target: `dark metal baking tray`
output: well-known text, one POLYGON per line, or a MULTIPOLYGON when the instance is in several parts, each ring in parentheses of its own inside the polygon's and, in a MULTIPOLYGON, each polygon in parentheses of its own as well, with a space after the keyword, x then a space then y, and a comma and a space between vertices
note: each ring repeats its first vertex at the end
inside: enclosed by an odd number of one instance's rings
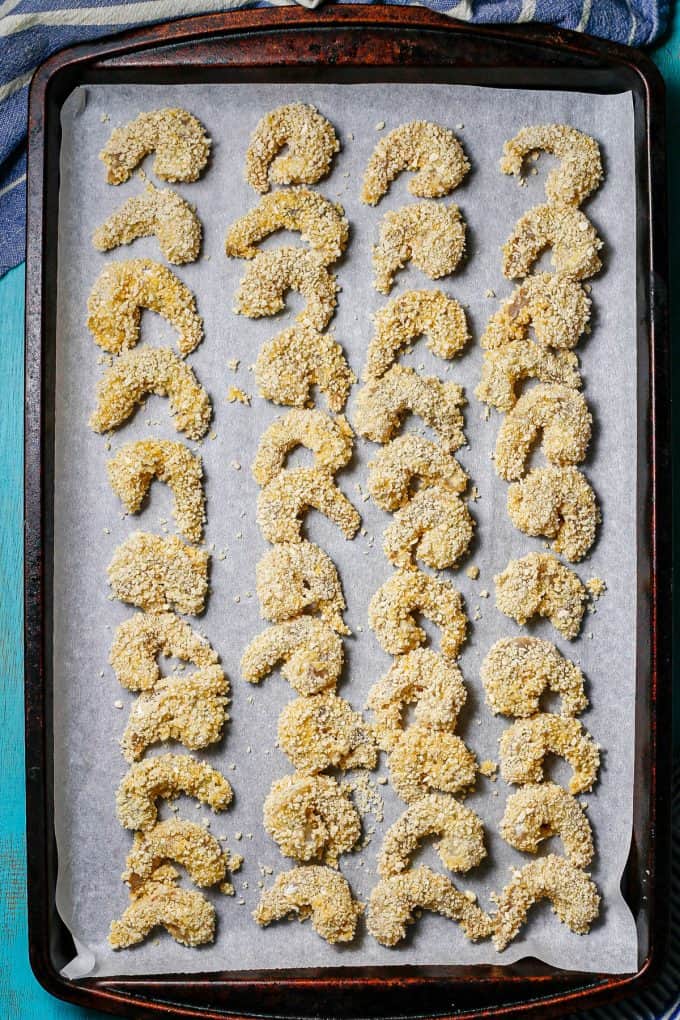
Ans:
POLYGON ((638 52, 568 32, 537 26, 472 26, 416 8, 349 5, 310 12, 298 7, 214 14, 132 31, 106 41, 77 46, 53 56, 35 73, 30 96, 26 310, 25 477, 25 652, 29 930, 31 963, 38 979, 54 996, 122 1016, 221 1017, 251 1015, 271 1017, 405 1017, 554 1016, 631 994, 654 976, 664 953, 668 883, 670 748, 670 488, 668 287, 663 83, 652 63, 638 52), (624 891, 636 920, 641 951, 637 973, 619 976, 563 972, 531 959, 507 967, 359 968, 307 971, 258 972, 67 980, 58 973, 70 956, 70 938, 55 908, 56 852, 53 811, 51 666, 54 447, 55 327, 61 106, 74 87, 89 83, 202 83, 246 81, 438 81, 507 87, 554 88, 607 93, 630 90, 634 99, 638 231, 637 268, 640 477, 639 486, 639 599, 634 827, 624 891))

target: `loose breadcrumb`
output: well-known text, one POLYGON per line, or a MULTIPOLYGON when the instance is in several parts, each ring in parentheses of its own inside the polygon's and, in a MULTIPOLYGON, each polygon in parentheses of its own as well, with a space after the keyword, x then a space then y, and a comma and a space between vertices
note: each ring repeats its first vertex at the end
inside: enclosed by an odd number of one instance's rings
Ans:
POLYGON ((156 235, 163 256, 172 264, 183 264, 195 261, 199 256, 202 234, 202 227, 194 208, 177 193, 169 189, 156 189, 150 183, 142 193, 129 197, 95 232, 92 239, 94 247, 101 251, 108 251, 118 246, 130 244, 137 238, 156 235))
POLYGON ((587 599, 586 589, 577 575, 553 556, 545 553, 531 553, 520 559, 510 560, 505 570, 494 578, 498 608, 522 626, 534 615, 545 616, 564 637, 574 639, 579 633, 587 599))
POLYGON ((545 757, 549 754, 560 755, 572 766, 573 773, 568 786, 570 793, 577 794, 591 790, 597 779, 600 760, 600 749, 577 719, 542 712, 528 719, 520 719, 505 729, 500 739, 501 775, 506 782, 517 784, 540 782, 543 778, 543 766, 545 757))
POLYGON ((149 533, 135 532, 118 547, 107 569, 109 582, 116 598, 151 612, 162 612, 174 609, 182 613, 196 615, 203 611, 208 590, 208 568, 210 556, 208 552, 183 543, 176 535, 165 538, 149 533))
POLYGON ((374 316, 375 332, 368 349, 367 359, 363 374, 364 380, 379 378, 394 362, 400 350, 413 342, 423 335, 427 336, 427 347, 438 357, 449 359, 460 353, 470 339, 465 311, 459 303, 437 289, 408 291, 384 305, 374 316))
POLYGON ((479 579, 480 574, 480 570, 478 566, 474 565, 471 565, 466 568, 466 574, 470 579, 475 580, 479 579))
POLYGON ((584 678, 581 670, 576 664, 565 658, 552 643, 536 638, 519 637, 499 640, 491 647, 482 663, 480 674, 485 689, 487 702, 495 713, 517 718, 528 717, 540 712, 540 698, 546 689, 560 695, 562 700, 560 714, 566 716, 576 715, 585 710, 589 703, 584 691, 584 678))
POLYGON ((211 141, 201 123, 192 115, 185 110, 177 108, 167 108, 142 113, 122 127, 115 128, 99 157, 107 165, 107 183, 117 185, 128 180, 136 166, 151 152, 156 152, 152 168, 155 175, 169 182, 189 182, 197 180, 207 163, 210 152, 211 141))
POLYGON ((226 241, 226 254, 231 257, 253 259, 258 253, 257 243, 277 230, 297 231, 324 264, 328 265, 338 260, 348 246, 349 226, 342 206, 305 187, 277 191, 263 196, 257 206, 235 222, 229 230, 226 241))
POLYGON ((586 587, 592 599, 598 599, 606 592, 607 588, 606 582, 602 579, 598 577, 593 577, 586 582, 586 587))
POLYGON ((311 104, 291 103, 276 108, 260 119, 253 133, 246 153, 245 170, 245 180, 256 190, 262 193, 269 191, 270 181, 280 184, 314 184, 329 172, 333 156, 339 151, 340 147, 334 128, 311 104), (285 153, 277 155, 285 147, 285 153))
POLYGON ((237 402, 250 407, 251 401, 251 396, 239 388, 234 386, 230 386, 227 392, 227 402, 232 403, 237 402))
POLYGON ((461 260, 465 251, 465 224, 456 205, 447 206, 433 201, 427 201, 410 205, 386 213, 381 226, 378 244, 373 247, 374 286, 379 292, 388 294, 392 288, 395 274, 410 261, 431 279, 435 280, 454 272, 461 260))
POLYGON ((387 191, 392 181, 404 170, 416 172, 408 184, 408 189, 415 197, 438 198, 448 194, 460 184, 470 169, 470 164, 460 143, 452 131, 435 123, 420 120, 403 124, 391 131, 378 142, 368 162, 364 176, 361 197, 365 204, 376 205, 387 191))

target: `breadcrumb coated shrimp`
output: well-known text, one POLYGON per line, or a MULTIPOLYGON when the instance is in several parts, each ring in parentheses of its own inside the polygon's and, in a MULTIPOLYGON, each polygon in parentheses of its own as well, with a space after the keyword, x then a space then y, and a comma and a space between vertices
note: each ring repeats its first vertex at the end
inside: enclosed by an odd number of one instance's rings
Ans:
POLYGON ((361 198, 365 204, 376 205, 387 191, 392 181, 404 170, 415 172, 415 176, 408 182, 408 190, 416 197, 437 198, 447 195, 460 184, 470 169, 470 165, 461 144, 452 131, 435 123, 419 120, 406 123, 391 131, 378 142, 370 158, 365 171, 361 198))
POLYGON ((226 254, 231 257, 253 259, 258 253, 257 242, 279 230, 297 231, 326 266, 338 260, 348 246, 349 228, 342 206, 305 187, 272 192, 263 196, 257 206, 236 221, 229 230, 226 241, 226 254))
POLYGON ((553 644, 547 641, 530 637, 499 639, 491 648, 482 663, 480 674, 485 689, 487 702, 494 713, 517 718, 528 717, 540 712, 540 698, 546 688, 562 697, 560 714, 564 716, 574 716, 586 709, 589 703, 584 691, 584 677, 579 667, 561 654, 553 644))
POLYGON ((215 908, 201 893, 180 888, 176 884, 178 873, 170 866, 161 866, 147 879, 136 893, 131 894, 131 902, 120 919, 112 922, 108 937, 109 943, 113 949, 122 949, 141 943, 156 927, 164 927, 177 943, 190 947, 199 946, 213 941, 215 932, 215 908))
POLYGON ((334 687, 341 674, 344 658, 342 639, 323 621, 307 616, 301 616, 296 619, 270 627, 254 638, 244 651, 241 661, 241 673, 248 682, 257 683, 272 671, 282 661, 281 672, 296 692, 302 695, 310 695, 334 687))
POLYGON ((454 272, 461 260, 465 251, 465 236, 466 226, 456 205, 447 206, 433 201, 427 201, 410 205, 386 213, 381 226, 378 244, 373 247, 374 288, 387 295, 391 290, 396 272, 401 269, 410 261, 431 279, 435 280, 454 272))
POLYGON ((335 275, 330 272, 314 252, 306 251, 293 247, 283 247, 272 251, 260 251, 249 264, 235 296, 234 312, 252 318, 276 315, 285 308, 285 293, 291 289, 298 291, 306 300, 306 306, 296 317, 296 323, 321 331, 328 325, 336 307, 338 286, 335 275))
POLYGON ((172 189, 156 189, 150 183, 144 191, 127 199, 93 234, 92 243, 97 250, 105 252, 122 245, 126 245, 141 237, 156 236, 162 253, 168 262, 178 265, 195 261, 199 256, 202 234, 202 226, 194 208, 172 189))
POLYGON ((303 922, 311 917, 312 927, 319 936, 331 944, 342 942, 350 942, 355 938, 357 920, 364 908, 362 904, 354 900, 347 880, 336 869, 319 865, 305 865, 279 874, 271 888, 264 891, 253 917, 262 927, 291 915, 303 922))
POLYGON ((546 194, 549 201, 562 205, 579 205, 598 188, 603 178, 602 162, 598 143, 591 137, 570 126, 562 124, 524 126, 513 138, 505 142, 500 166, 502 173, 515 175, 521 183, 524 158, 544 151, 559 158, 559 165, 548 173, 545 185, 546 194))
POLYGON ((592 830, 586 814, 579 801, 558 785, 548 782, 523 786, 509 797, 499 827, 503 839, 519 851, 536 854, 543 840, 556 835, 562 839, 567 858, 575 867, 586 868, 591 863, 594 852, 592 830))
POLYGON ((459 737, 443 729, 435 729, 421 722, 416 722, 407 728, 389 755, 388 762, 391 783, 396 793, 407 803, 415 803, 426 794, 437 791, 453 794, 468 790, 474 786, 477 769, 477 761, 474 754, 459 737))
POLYGON ((548 385, 541 383, 525 392, 506 416, 497 436, 494 462, 497 474, 507 481, 520 479, 524 475, 529 454, 541 431, 543 453, 550 463, 560 466, 577 464, 584 460, 591 437, 592 416, 582 393, 560 385, 548 385))
POLYGON ((152 690, 162 675, 156 661, 158 656, 174 657, 200 668, 215 665, 218 660, 217 654, 207 641, 190 627, 188 623, 172 613, 148 613, 140 612, 122 622, 117 628, 109 657, 109 661, 120 684, 132 691, 152 690))
POLYGON ((541 553, 531 553, 521 558, 509 561, 504 571, 494 577, 497 607, 522 626, 534 615, 545 616, 564 637, 574 639, 579 633, 587 599, 587 590, 577 575, 552 555, 541 553))
POLYGON ((135 605, 148 612, 165 612, 173 608, 182 613, 196 615, 203 611, 208 590, 208 575, 209 553, 184 543, 176 536, 163 537, 145 532, 135 532, 117 548, 107 568, 109 582, 116 599, 135 605))
POLYGON ((588 331, 591 311, 591 300, 581 283, 561 274, 538 273, 528 277, 519 284, 497 312, 490 318, 480 342, 482 347, 487 350, 495 349, 513 341, 529 339, 529 329, 533 329, 535 341, 542 347, 560 349, 570 349, 575 347, 582 335, 588 331))
POLYGON ((410 290, 385 304, 374 316, 375 332, 369 347, 363 377, 366 381, 380 377, 391 367, 401 349, 412 343, 424 334, 427 338, 427 346, 437 357, 449 359, 460 353, 470 338, 465 311, 459 303, 439 290, 410 290))
POLYGON ((298 698, 286 705, 280 715, 278 723, 278 740, 280 748, 289 758, 298 771, 313 775, 330 768, 374 768, 377 760, 377 749, 369 728, 359 713, 355 712, 347 701, 333 693, 327 691, 318 694, 298 698))
POLYGON ((126 421, 150 394, 169 398, 176 428, 193 440, 201 439, 208 430, 212 415, 210 399, 198 382, 191 368, 180 360, 170 349, 146 347, 121 354, 104 374, 97 386, 98 404, 89 421, 90 427, 96 432, 101 433, 116 429, 126 421))
POLYGON ((473 942, 491 935, 491 919, 476 905, 474 893, 461 893, 446 876, 433 872, 429 867, 421 866, 400 874, 381 880, 371 892, 367 916, 367 926, 370 933, 383 945, 389 947, 394 946, 406 937, 407 925, 414 923, 416 911, 430 910, 459 923, 466 937, 473 942))
POLYGON ((134 702, 121 743, 123 754, 128 762, 139 760, 150 745, 171 740, 179 741, 190 750, 204 748, 220 740, 225 722, 228 718, 227 710, 229 685, 220 666, 207 666, 185 677, 172 677, 159 680, 151 693, 143 694, 134 702))
POLYGON ((298 616, 307 609, 318 613, 323 621, 339 634, 348 634, 349 630, 341 619, 346 605, 336 567, 326 553, 316 545, 307 541, 282 545, 276 545, 263 556, 256 567, 256 582, 262 617, 277 624, 298 616))
POLYGON ((520 870, 513 871, 513 878, 499 895, 491 894, 497 905, 497 911, 492 918, 494 947, 501 952, 519 933, 533 904, 547 897, 551 902, 553 911, 562 923, 566 924, 573 933, 586 934, 599 913, 600 896, 594 883, 586 873, 580 870, 563 858, 551 854, 528 863, 520 870))
POLYGON ((393 521, 384 532, 383 550, 388 560, 397 567, 407 567, 416 559, 435 569, 443 569, 454 566, 468 550, 474 531, 474 522, 465 503, 459 495, 438 487, 430 487, 417 492, 408 504, 396 511, 393 521))
POLYGON ((136 514, 140 509, 154 478, 168 484, 172 490, 175 498, 173 513, 180 531, 189 542, 200 542, 206 517, 202 461, 200 456, 191 452, 183 443, 166 440, 149 439, 130 442, 121 447, 107 465, 110 484, 130 514, 136 514))
POLYGON ((119 785, 116 797, 117 818, 124 828, 136 830, 147 830, 155 825, 157 818, 156 799, 174 800, 181 792, 207 805, 214 811, 223 811, 230 803, 233 796, 231 786, 223 775, 211 766, 188 755, 165 754, 143 760, 131 766, 119 785))
POLYGON ((557 271, 576 280, 581 280, 597 274, 603 265, 598 254, 603 245, 590 221, 581 211, 572 207, 547 204, 531 208, 520 218, 507 242, 502 247, 503 256, 502 265, 503 274, 510 279, 523 278, 529 274, 534 263, 549 246, 552 250, 551 262, 557 271))
POLYGON ((88 314, 87 325, 97 345, 113 355, 136 347, 140 337, 141 311, 145 308, 162 315, 175 327, 179 334, 178 347, 181 355, 185 356, 196 348, 203 338, 203 321, 197 312, 194 295, 184 283, 167 267, 150 259, 134 259, 111 263, 104 268, 95 282, 88 298, 88 314))
POLYGON ((517 403, 517 384, 526 379, 535 378, 546 384, 558 384, 573 389, 579 389, 582 384, 577 356, 572 351, 550 351, 528 340, 518 340, 484 353, 481 379, 474 393, 479 400, 500 411, 507 412, 517 403))
POLYGON ((441 841, 435 846, 445 867, 454 872, 466 872, 475 867, 486 857, 483 825, 477 814, 450 795, 434 793, 425 795, 410 805, 388 831, 383 842, 377 865, 379 876, 386 878, 405 872, 409 866, 413 855, 423 840, 431 836, 439 836, 441 841))
POLYGON ((506 782, 515 784, 540 783, 543 778, 543 765, 545 757, 549 754, 560 755, 572 766, 573 774, 569 783, 569 792, 573 795, 590 791, 597 780, 600 761, 600 749, 577 719, 546 713, 540 713, 528 719, 519 719, 504 730, 500 739, 501 775, 506 782))
POLYGON ((284 105, 270 111, 260 119, 251 137, 246 154, 245 179, 257 191, 264 193, 269 191, 271 181, 280 184, 314 184, 329 173, 333 156, 339 151, 340 147, 334 128, 328 120, 312 105, 298 102, 284 105), (277 155, 285 147, 285 154, 277 155))
POLYGON ((360 817, 350 798, 349 787, 339 784, 333 777, 322 775, 310 776, 295 773, 276 780, 264 803, 264 826, 284 855, 303 862, 316 859, 336 868, 340 854, 353 850, 361 834, 360 817))
POLYGON ((369 467, 368 482, 368 491, 378 506, 387 511, 394 511, 405 504, 418 492, 435 486, 453 493, 463 493, 467 487, 468 477, 464 470, 452 455, 430 440, 412 432, 397 437, 380 450, 369 467), (415 489, 414 482, 419 482, 419 490, 415 489))
POLYGON ((315 467, 333 474, 348 463, 351 458, 353 446, 353 432, 344 415, 333 418, 316 409, 293 409, 274 421, 262 434, 252 471, 256 481, 262 486, 268 484, 285 466, 287 454, 296 447, 302 445, 315 453, 315 467))
POLYGON ((261 396, 277 404, 299 407, 311 406, 314 402, 311 396, 312 387, 316 385, 324 395, 331 410, 337 412, 344 408, 351 386, 357 379, 350 369, 342 349, 330 335, 320 333, 310 327, 300 325, 291 329, 285 330, 261 347, 255 366, 255 376, 261 396))
POLYGON ((211 142, 202 124, 191 114, 181 108, 167 108, 142 113, 122 127, 115 128, 99 156, 107 168, 107 182, 116 186, 128 180, 136 166, 151 152, 156 152, 152 170, 157 177, 170 182, 191 182, 197 180, 207 163, 210 152, 211 142))
POLYGON ((310 507, 317 510, 338 526, 347 540, 353 538, 361 523, 361 519, 357 511, 326 471, 316 467, 308 468, 303 467, 281 471, 263 488, 258 499, 257 521, 264 538, 271 543, 301 542, 302 517, 310 507))
POLYGON ((415 704, 415 721, 436 729, 454 729, 460 711, 465 703, 467 695, 461 672, 456 664, 430 649, 418 648, 396 658, 389 670, 373 687, 368 696, 367 707, 373 711, 375 718, 372 729, 380 748, 388 752, 393 749, 404 732, 403 714, 406 704, 415 704))
POLYGON ((210 887, 225 881, 228 870, 237 870, 240 864, 240 858, 231 858, 230 854, 224 851, 214 836, 202 825, 177 818, 172 818, 156 824, 153 828, 135 834, 133 845, 126 861, 126 870, 122 878, 134 892, 139 890, 161 865, 168 861, 173 861, 185 868, 193 883, 201 887, 210 887))
POLYGON ((572 562, 578 562, 589 552, 595 540, 597 527, 602 519, 595 494, 584 475, 577 468, 549 466, 530 471, 523 480, 510 486, 508 490, 507 501, 508 513, 515 527, 526 534, 534 536, 543 535, 552 539, 551 548, 572 562))
POLYGON ((416 569, 399 569, 378 589, 371 600, 368 613, 369 624, 374 631, 382 648, 391 655, 397 655, 414 649, 426 642, 427 634, 414 620, 413 615, 417 610, 438 625, 441 630, 440 647, 444 655, 456 657, 465 641, 468 621, 463 608, 462 596, 450 583, 431 576, 416 569))
POLYGON ((395 364, 379 379, 368 382, 360 392, 356 405, 355 426, 360 434, 377 443, 385 443, 394 436, 408 412, 418 416, 437 433, 445 449, 452 452, 464 443, 463 416, 460 409, 466 403, 462 387, 453 382, 442 382, 436 377, 422 376, 413 369, 395 364))

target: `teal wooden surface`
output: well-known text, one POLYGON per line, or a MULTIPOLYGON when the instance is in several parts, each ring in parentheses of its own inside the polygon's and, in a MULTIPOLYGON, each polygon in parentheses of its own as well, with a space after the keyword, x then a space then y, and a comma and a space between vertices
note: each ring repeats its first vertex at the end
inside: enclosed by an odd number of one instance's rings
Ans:
MULTIPOLYGON (((0 279, 0 344, 4 367, 0 377, 0 677, 3 685, 0 700, 0 761, 2 765, 2 794, 0 802, 0 1020, 93 1020, 104 1015, 59 1002, 43 991, 33 976, 28 961, 25 910, 25 869, 22 632, 22 468, 24 267, 19 267, 0 279)), ((680 20, 676 14, 673 29, 666 42, 652 53, 666 80, 668 91, 668 125, 671 220, 671 276, 680 281, 680 20)), ((680 295, 672 305, 672 336, 680 335, 680 295)), ((675 408, 680 398, 680 365, 674 365, 673 391, 675 408)), ((680 730, 680 697, 674 705, 674 731, 677 745, 680 730)), ((680 472, 676 472, 674 483, 675 498, 680 497, 680 472)), ((673 522, 674 537, 678 539, 678 522, 673 522)), ((679 633, 677 615, 673 634, 679 633)), ((674 435, 680 428, 675 420, 674 435)), ((679 578, 676 570, 676 591, 679 578)))

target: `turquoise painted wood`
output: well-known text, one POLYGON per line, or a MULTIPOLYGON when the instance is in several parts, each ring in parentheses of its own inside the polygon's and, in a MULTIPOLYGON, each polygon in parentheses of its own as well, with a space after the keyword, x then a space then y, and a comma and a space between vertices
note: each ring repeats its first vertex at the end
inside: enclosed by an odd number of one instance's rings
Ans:
MULTIPOLYGON (((0 798, 0 1014, 0 1020, 94 1020, 102 1014, 61 1003, 43 991, 33 976, 28 962, 25 911, 25 875, 22 630, 22 444, 24 269, 22 265, 0 280, 0 348, 4 370, 0 374, 0 674, 2 689, 0 696, 0 757, 3 789, 0 798)), ((680 18, 676 15, 672 35, 653 55, 666 80, 668 89, 671 208, 671 276, 680 281, 680 18)), ((680 437, 680 363, 674 366, 673 390, 675 410, 674 431, 680 437)), ((672 305, 672 334, 680 336, 680 296, 672 305)), ((680 696, 676 698, 674 717, 676 742, 680 735, 680 696)), ((680 471, 676 471, 674 482, 676 505, 680 506, 680 471)), ((680 515, 676 515, 673 532, 677 542, 680 537, 680 515)), ((675 576, 676 591, 680 580, 680 571, 675 576)), ((680 634, 676 617, 674 632, 680 634)))

